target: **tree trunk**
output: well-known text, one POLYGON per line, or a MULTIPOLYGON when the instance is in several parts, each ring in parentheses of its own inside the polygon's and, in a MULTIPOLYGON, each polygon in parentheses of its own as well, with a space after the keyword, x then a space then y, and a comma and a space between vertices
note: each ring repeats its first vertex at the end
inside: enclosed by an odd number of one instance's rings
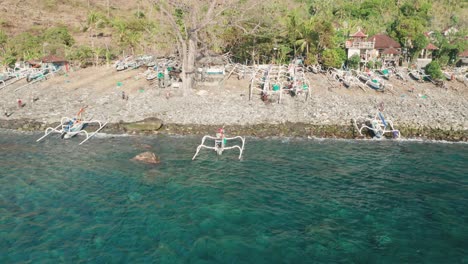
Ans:
POLYGON ((182 57, 182 63, 181 67, 182 73, 181 71, 182 81, 182 88, 183 96, 185 96, 187 90, 191 88, 190 87, 188 84, 188 73, 187 75, 188 69, 188 57, 187 44, 185 41, 181 41, 180 45, 180 49, 179 52, 182 57))
POLYGON ((183 78, 182 81, 183 95, 185 96, 188 90, 192 89, 195 70, 195 60, 197 53, 197 45, 196 36, 190 36, 182 45, 182 74, 183 78))
POLYGON ((191 36, 188 41, 188 68, 187 67, 188 72, 188 76, 187 80, 189 89, 193 88, 193 83, 195 71, 195 61, 197 54, 197 43, 196 38, 195 36, 191 36))

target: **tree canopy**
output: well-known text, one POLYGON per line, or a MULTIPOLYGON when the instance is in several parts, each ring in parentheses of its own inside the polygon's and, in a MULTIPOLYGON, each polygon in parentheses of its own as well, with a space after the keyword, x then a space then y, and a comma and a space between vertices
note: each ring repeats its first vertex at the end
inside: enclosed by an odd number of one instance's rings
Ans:
MULTIPOLYGON (((244 63, 285 63, 297 56, 305 57, 305 62, 309 64, 320 62, 330 65, 342 64, 343 60, 341 51, 349 34, 355 32, 361 27, 369 36, 378 33, 387 33, 402 45, 414 58, 430 41, 439 48, 434 53, 434 57, 443 65, 455 63, 459 53, 468 48, 466 39, 468 22, 464 0, 400 0, 396 1, 376 0, 268 0, 262 1, 240 0, 199 0, 149 0, 135 2, 134 9, 121 13, 117 12, 118 7, 94 3, 86 4, 88 10, 80 30, 64 24, 48 27, 32 26, 29 30, 16 34, 7 34, 7 23, 3 23, 0 32, 0 56, 2 60, 37 58, 52 53, 61 54, 70 58, 93 59, 97 61, 111 54, 133 54, 156 53, 160 55, 175 54, 182 56, 187 51, 186 72, 193 72, 194 63, 201 56, 214 53, 229 53, 233 60, 244 63), (459 31, 447 37, 441 31, 451 26, 459 31), (434 33, 429 37, 423 34, 430 31, 434 33), (104 40, 99 40, 99 36, 109 36, 104 40), (82 33, 86 38, 77 36, 82 33)), ((59 12, 50 8, 49 12, 59 12)))

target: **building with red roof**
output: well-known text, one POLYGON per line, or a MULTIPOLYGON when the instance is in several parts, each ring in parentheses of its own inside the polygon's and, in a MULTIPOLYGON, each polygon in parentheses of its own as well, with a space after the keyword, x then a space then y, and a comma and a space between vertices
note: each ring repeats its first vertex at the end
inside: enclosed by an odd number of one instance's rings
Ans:
POLYGON ((396 41, 387 35, 385 34, 377 34, 368 38, 368 41, 374 42, 374 48, 378 54, 378 58, 380 58, 384 64, 390 64, 397 65, 399 61, 401 52, 401 45, 396 41))
POLYGON ((366 35, 363 31, 359 29, 357 32, 349 36, 349 38, 345 43, 345 47, 347 51, 347 57, 348 59, 354 55, 359 55, 361 59, 361 62, 366 62, 376 55, 372 52, 374 49, 374 42, 372 41, 367 40, 368 35, 366 35))

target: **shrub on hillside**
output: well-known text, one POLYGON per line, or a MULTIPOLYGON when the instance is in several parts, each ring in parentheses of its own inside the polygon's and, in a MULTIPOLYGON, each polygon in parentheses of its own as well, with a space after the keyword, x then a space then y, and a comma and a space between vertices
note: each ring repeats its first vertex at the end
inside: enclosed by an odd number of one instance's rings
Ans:
POLYGON ((324 66, 329 68, 330 67, 336 68, 340 68, 344 60, 343 59, 342 53, 339 51, 343 49, 326 49, 322 54, 322 62, 324 66))
POLYGON ((443 76, 440 65, 439 64, 437 61, 433 61, 426 65, 425 70, 426 74, 427 74, 433 79, 442 79, 443 77, 443 76))
POLYGON ((353 54, 347 61, 347 66, 352 69, 358 69, 361 61, 360 56, 356 54, 353 54))

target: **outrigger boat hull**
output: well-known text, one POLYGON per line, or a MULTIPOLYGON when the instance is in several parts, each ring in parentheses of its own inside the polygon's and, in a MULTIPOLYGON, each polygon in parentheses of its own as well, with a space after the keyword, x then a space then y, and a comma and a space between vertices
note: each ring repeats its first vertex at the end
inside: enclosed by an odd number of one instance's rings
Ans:
POLYGON ((215 151, 218 155, 222 155, 223 151, 226 150, 234 149, 238 149, 240 153, 239 154, 238 158, 241 159, 243 153, 245 142, 245 138, 238 136, 230 138, 220 137, 214 137, 206 135, 202 138, 202 141, 201 143, 197 148, 196 152, 193 157, 192 160, 196 160, 195 159, 202 147, 203 148, 210 149, 215 151), (228 140, 235 140, 233 139, 237 139, 241 140, 242 144, 241 146, 237 145, 226 147, 226 144, 228 140), (208 146, 204 144, 207 139, 215 140, 214 141, 214 146, 212 147, 208 146))
POLYGON ((398 139, 401 137, 400 131, 394 128, 393 122, 390 120, 386 120, 381 112, 378 112, 373 119, 366 119, 364 123, 359 128, 355 119, 353 119, 353 123, 355 128, 361 136, 365 135, 361 132, 365 129, 373 133, 373 139, 382 139, 386 133, 391 133, 393 138, 398 139))
POLYGON ((79 134, 83 134, 86 138, 80 142, 80 145, 84 143, 94 136, 107 125, 107 122, 102 122, 98 120, 80 121, 80 123, 74 124, 70 129, 70 121, 74 120, 65 116, 61 121, 61 123, 56 127, 48 127, 45 131, 44 135, 37 140, 38 142, 45 138, 53 133, 60 134, 62 139, 69 139, 79 134), (99 127, 93 132, 89 133, 84 129, 91 123, 96 125, 99 127))

